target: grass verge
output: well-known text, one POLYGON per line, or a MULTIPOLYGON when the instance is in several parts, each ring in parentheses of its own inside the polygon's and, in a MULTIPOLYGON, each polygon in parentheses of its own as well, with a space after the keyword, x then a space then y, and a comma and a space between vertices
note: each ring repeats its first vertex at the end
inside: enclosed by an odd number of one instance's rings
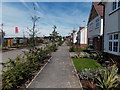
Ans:
POLYGON ((76 69, 79 70, 86 69, 84 68, 89 69, 89 68, 92 69, 97 69, 101 67, 102 66, 98 63, 97 62, 96 60, 85 58, 73 58, 73 62, 75 66, 76 69))

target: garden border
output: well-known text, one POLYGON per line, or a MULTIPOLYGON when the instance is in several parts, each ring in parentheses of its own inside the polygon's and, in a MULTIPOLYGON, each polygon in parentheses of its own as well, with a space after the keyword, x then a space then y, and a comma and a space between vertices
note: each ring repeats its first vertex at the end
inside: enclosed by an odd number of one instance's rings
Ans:
POLYGON ((51 56, 50 59, 48 59, 47 63, 44 65, 34 77, 26 87, 27 89, 37 77, 43 70, 50 61, 52 58, 51 56))
POLYGON ((79 82, 79 84, 82 90, 83 90, 82 85, 80 81, 80 78, 79 77, 76 69, 72 59, 70 55, 70 51, 69 53, 70 59, 72 62, 73 67, 75 72, 75 76, 76 75, 79 82))

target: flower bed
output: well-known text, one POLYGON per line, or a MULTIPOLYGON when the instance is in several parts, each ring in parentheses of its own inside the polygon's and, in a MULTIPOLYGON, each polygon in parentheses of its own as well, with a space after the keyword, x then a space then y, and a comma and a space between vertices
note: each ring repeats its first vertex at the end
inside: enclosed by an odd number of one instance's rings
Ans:
POLYGON ((85 58, 79 58, 77 59, 73 59, 74 64, 77 70, 77 72, 79 76, 80 82, 82 83, 83 89, 87 89, 89 90, 90 88, 94 90, 99 89, 107 90, 116 88, 117 86, 118 88, 119 83, 119 79, 117 74, 118 68, 117 69, 116 65, 111 66, 107 67, 102 67, 99 63, 98 64, 96 60, 85 58))
POLYGON ((53 52, 57 50, 58 46, 55 44, 54 44, 50 46, 46 46, 44 49, 40 48, 35 48, 29 49, 29 50, 24 52, 24 56, 23 57, 19 56, 12 60, 11 58, 8 62, 4 63, 2 63, 3 67, 7 68, 7 70, 5 71, 3 71, 2 78, 2 89, 4 90, 8 90, 8 89, 12 90, 17 89, 23 87, 21 88, 25 88, 26 83, 29 83, 35 75, 37 71, 38 72, 41 68, 42 67, 43 67, 51 56, 51 52, 53 52))

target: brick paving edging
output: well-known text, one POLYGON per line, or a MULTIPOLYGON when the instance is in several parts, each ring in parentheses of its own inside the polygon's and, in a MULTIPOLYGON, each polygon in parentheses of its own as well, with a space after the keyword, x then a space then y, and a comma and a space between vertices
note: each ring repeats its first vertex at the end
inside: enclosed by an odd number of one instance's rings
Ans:
POLYGON ((50 61, 52 58, 52 57, 49 59, 48 59, 47 63, 44 65, 34 77, 26 87, 27 89, 37 77, 43 70, 50 61))

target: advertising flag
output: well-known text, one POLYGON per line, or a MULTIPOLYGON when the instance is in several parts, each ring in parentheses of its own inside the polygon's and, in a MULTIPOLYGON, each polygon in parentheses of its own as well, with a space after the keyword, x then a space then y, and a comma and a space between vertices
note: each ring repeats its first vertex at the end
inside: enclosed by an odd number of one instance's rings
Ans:
POLYGON ((17 35, 18 31, 18 27, 15 27, 15 32, 17 35))

